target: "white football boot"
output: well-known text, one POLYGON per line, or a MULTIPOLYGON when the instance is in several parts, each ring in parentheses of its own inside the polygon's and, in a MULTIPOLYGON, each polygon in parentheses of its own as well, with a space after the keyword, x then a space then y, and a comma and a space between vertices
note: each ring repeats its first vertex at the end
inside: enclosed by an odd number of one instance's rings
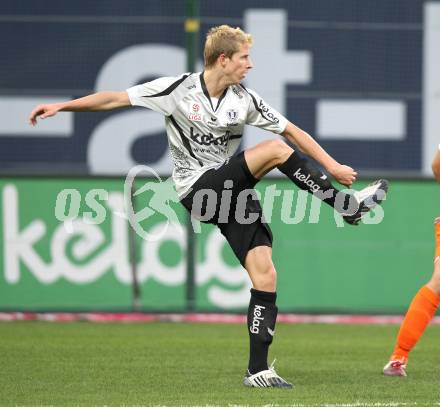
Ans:
POLYGON ((382 179, 375 181, 362 190, 354 192, 352 196, 355 200, 357 209, 353 214, 343 215, 344 221, 350 224, 354 225, 358 225, 364 215, 377 205, 381 203, 386 197, 387 192, 389 184, 387 180, 382 179))
POLYGON ((269 369, 261 371, 255 374, 251 375, 248 370, 244 379, 243 384, 248 387, 270 387, 279 388, 292 389, 293 385, 282 378, 276 373, 274 366, 275 360, 274 361, 269 368, 269 369))

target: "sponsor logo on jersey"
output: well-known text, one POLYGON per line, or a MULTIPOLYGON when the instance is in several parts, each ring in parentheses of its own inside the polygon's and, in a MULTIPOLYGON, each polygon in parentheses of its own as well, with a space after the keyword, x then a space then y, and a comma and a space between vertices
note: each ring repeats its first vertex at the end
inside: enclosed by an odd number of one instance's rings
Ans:
POLYGON ((264 104, 262 100, 260 100, 259 107, 264 114, 264 116, 270 120, 274 123, 279 123, 279 119, 270 111, 269 112, 269 108, 265 105, 264 104))
POLYGON ((310 174, 306 175, 302 173, 301 172, 301 168, 298 168, 296 172, 292 175, 297 179, 306 185, 314 192, 318 192, 320 189, 319 185, 315 183, 311 178, 310 180, 310 174))
POLYGON ((228 143, 230 137, 230 133, 228 130, 224 135, 217 137, 216 137, 211 133, 206 134, 202 134, 195 132, 193 127, 191 127, 190 130, 190 139, 200 145, 206 145, 204 146, 215 145, 226 146, 228 143))
POLYGON ((266 307, 260 305, 256 305, 254 306, 253 315, 252 325, 250 328, 250 332, 254 334, 258 334, 260 331, 260 325, 264 318, 262 315, 262 309, 263 311, 266 307))
POLYGON ((190 112, 188 115, 189 120, 194 121, 202 121, 202 115, 199 113, 200 109, 200 105, 197 103, 192 103, 190 107, 190 112))
POLYGON ((189 113, 188 118, 192 121, 202 121, 202 115, 197 113, 189 113))

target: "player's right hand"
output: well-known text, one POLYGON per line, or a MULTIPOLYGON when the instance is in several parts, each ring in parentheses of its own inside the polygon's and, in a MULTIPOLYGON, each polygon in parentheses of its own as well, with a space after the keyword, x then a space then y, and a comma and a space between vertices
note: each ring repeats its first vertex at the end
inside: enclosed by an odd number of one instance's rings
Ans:
POLYGON ((56 115, 59 110, 58 106, 55 104, 42 104, 44 105, 39 105, 33 109, 29 117, 29 124, 35 126, 37 123, 37 118, 39 117, 42 119, 56 115))
POLYGON ((352 185, 356 180, 358 174, 352 167, 345 165, 338 164, 336 167, 332 168, 330 172, 339 183, 349 188, 351 188, 352 185))

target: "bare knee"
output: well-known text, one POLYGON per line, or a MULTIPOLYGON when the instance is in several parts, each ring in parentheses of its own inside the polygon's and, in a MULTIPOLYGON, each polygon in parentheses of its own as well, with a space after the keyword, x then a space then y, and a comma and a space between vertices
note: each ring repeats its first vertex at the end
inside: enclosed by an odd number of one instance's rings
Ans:
POLYGON ((273 265, 267 265, 267 267, 263 267, 259 268, 257 272, 253 276, 252 280, 254 288, 261 291, 272 292, 276 292, 276 284, 277 276, 276 271, 273 265))
POLYGON ((274 139, 272 140, 268 140, 261 143, 262 147, 266 150, 264 151, 270 151, 272 159, 274 167, 275 166, 284 162, 293 152, 292 148, 288 146, 285 142, 279 139, 274 139))
POLYGON ((262 246, 253 249, 249 252, 246 258, 245 265, 251 279, 254 288, 261 291, 272 292, 276 291, 277 274, 271 258, 271 248, 262 246))
POLYGON ((254 147, 245 151, 245 158, 249 169, 254 176, 259 179, 271 170, 287 160, 288 157, 292 154, 293 150, 286 143, 279 139, 269 140, 261 142, 254 147))

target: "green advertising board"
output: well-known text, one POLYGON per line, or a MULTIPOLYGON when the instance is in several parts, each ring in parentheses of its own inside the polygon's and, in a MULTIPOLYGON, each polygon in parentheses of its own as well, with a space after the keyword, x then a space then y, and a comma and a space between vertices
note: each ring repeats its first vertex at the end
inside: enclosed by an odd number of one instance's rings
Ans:
MULTIPOLYGON (((137 274, 140 290, 140 310, 145 311, 184 311, 186 307, 186 235, 188 227, 194 228, 196 237, 196 311, 241 311, 246 309, 249 297, 250 280, 219 231, 211 226, 194 222, 187 225, 184 210, 171 193, 169 180, 158 189, 153 180, 137 179, 134 184, 136 193, 132 201, 132 213, 127 208, 127 191, 122 178, 5 178, 0 181, 1 202, 0 267, 0 310, 59 311, 129 311, 133 309, 133 271, 137 274), (169 210, 155 211, 154 196, 166 197, 169 210)), ((388 198, 383 205, 366 218, 365 224, 355 227, 343 223, 339 215, 310 196, 297 190, 289 181, 269 179, 259 183, 258 187, 266 217, 274 233, 274 262, 278 272, 278 307, 285 312, 402 313, 417 290, 431 275, 434 246, 433 231, 433 218, 439 214, 440 187, 432 182, 410 181, 392 181, 388 198)))

